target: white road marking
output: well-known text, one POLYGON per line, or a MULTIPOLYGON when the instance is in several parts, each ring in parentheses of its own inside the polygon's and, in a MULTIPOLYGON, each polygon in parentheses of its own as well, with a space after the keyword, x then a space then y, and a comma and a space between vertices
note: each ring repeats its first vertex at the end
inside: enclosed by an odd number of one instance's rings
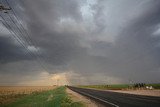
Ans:
POLYGON ((116 107, 120 107, 119 106, 115 104, 102 99, 98 98, 87 93, 82 92, 78 92, 88 96, 101 101, 114 106, 116 107))

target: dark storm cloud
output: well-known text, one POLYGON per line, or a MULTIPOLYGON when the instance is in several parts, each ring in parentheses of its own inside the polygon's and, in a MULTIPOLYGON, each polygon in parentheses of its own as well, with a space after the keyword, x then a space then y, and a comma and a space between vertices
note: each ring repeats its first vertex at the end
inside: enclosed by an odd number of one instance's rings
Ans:
POLYGON ((26 13, 29 18, 34 20, 29 20, 27 23, 29 27, 29 29, 32 33, 33 35, 32 39, 38 43, 35 45, 43 49, 42 50, 42 51, 48 61, 54 65, 60 65, 64 66, 62 65, 68 62, 67 61, 71 59, 71 58, 75 53, 77 47, 78 49, 78 37, 75 37, 73 32, 63 32, 65 31, 59 32, 55 31, 56 25, 56 23, 60 21, 62 17, 63 18, 70 18, 77 21, 81 19, 81 15, 79 13, 78 7, 79 7, 76 1, 72 0, 68 1, 69 2, 62 3, 65 1, 61 0, 53 1, 49 0, 47 1, 39 0, 41 1, 36 2, 38 1, 32 2, 34 1, 25 1, 26 5, 26 13), (31 7, 31 11, 30 9, 28 10, 29 7, 31 7))
MULTIPOLYGON (((154 29, 160 22, 160 17, 159 13, 160 11, 160 7, 159 9, 160 2, 157 1, 157 2, 144 12, 134 19, 131 20, 126 27, 124 27, 122 31, 118 35, 113 44, 102 41, 100 42, 94 42, 96 41, 91 42, 91 46, 90 53, 91 55, 87 56, 82 59, 77 61, 74 66, 77 71, 80 70, 82 75, 87 78, 91 76, 92 74, 93 78, 97 78, 93 74, 97 73, 103 75, 119 78, 124 82, 129 82, 129 80, 136 82, 144 81, 145 82, 159 82, 159 78, 160 77, 156 76, 160 74, 159 68, 160 66, 160 58, 159 56, 160 52, 160 48, 158 45, 160 41, 160 37, 159 36, 155 37, 153 37, 153 32, 156 30, 154 29), (90 76, 86 76, 87 73, 90 76)), ((101 25, 99 29, 104 29, 101 25)), ((94 81, 94 79, 90 79, 90 81, 94 81)), ((99 16, 101 16, 100 13, 99 16)))
MULTIPOLYGON (((38 48, 40 48, 40 53, 39 57, 45 57, 44 63, 50 63, 54 65, 62 65, 63 67, 63 64, 67 63, 76 52, 77 51, 78 52, 77 48, 79 48, 77 39, 72 32, 58 32, 54 30, 54 26, 57 27, 54 24, 62 18, 70 18, 74 20, 78 21, 81 19, 81 15, 79 13, 78 5, 76 1, 72 0, 69 1, 64 4, 63 2, 65 1, 61 0, 53 1, 50 0, 46 1, 40 0, 42 1, 35 1, 27 0, 29 1, 25 1, 18 3, 24 6, 22 10, 19 10, 19 7, 14 7, 14 9, 18 12, 16 13, 20 13, 20 16, 23 17, 24 24, 25 22, 27 27, 28 25, 28 31, 32 33, 29 35, 32 40, 32 45, 38 48)), ((20 48, 15 49, 15 51, 19 52, 19 49, 23 47, 18 47, 20 48)), ((11 4, 15 4, 15 2, 11 2, 11 4)), ((7 50, 11 50, 10 49, 6 47, 7 50)), ((40 58, 40 60, 44 60, 42 59, 40 58)))
MULTIPOLYGON (((103 1, 90 0, 86 1, 70 0, 67 1, 63 0, 27 0, 25 1, 21 1, 18 6, 16 11, 21 18, 30 35, 29 35, 32 40, 32 44, 28 44, 28 46, 36 47, 40 60, 50 74, 71 71, 70 75, 67 75, 69 82, 75 84, 81 82, 81 84, 97 84, 109 82, 111 83, 116 83, 129 82, 129 80, 136 82, 159 82, 160 68, 160 44, 159 46, 160 38, 159 33, 154 34, 160 27, 160 2, 153 0, 125 0, 115 1, 111 0, 103 1)), ((0 51, 3 51, 0 55, 1 67, 1 72, 4 71, 9 73, 13 72, 29 75, 31 75, 26 73, 39 73, 44 71, 35 57, 30 57, 30 61, 27 55, 25 58, 24 50, 21 46, 17 45, 7 38, 0 36, 0 51), (14 66, 19 66, 19 68, 15 68, 14 66), (6 64, 2 63, 4 60, 6 64)), ((20 80, 15 80, 16 82, 20 80)))
MULTIPOLYGON (((71 0, 67 2, 64 5, 63 0, 52 1, 50 0, 46 1, 40 0, 42 1, 32 1, 30 0, 26 1, 22 1, 16 4, 16 2, 12 1, 11 4, 14 4, 14 8, 16 12, 22 20, 22 23, 27 27, 27 31, 30 32, 30 38, 32 39, 32 43, 29 45, 36 47, 37 50, 38 49, 37 53, 33 52, 33 54, 40 54, 36 57, 32 56, 32 60, 27 62, 22 61, 25 59, 21 59, 20 56, 27 57, 18 50, 26 50, 22 47, 18 47, 13 50, 20 53, 20 55, 16 54, 18 57, 11 56, 11 58, 5 59, 6 62, 10 62, 12 64, 1 65, 1 72, 11 73, 12 72, 19 73, 23 75, 28 72, 37 72, 37 71, 41 72, 45 70, 48 72, 52 73, 56 73, 57 69, 62 72, 67 69, 68 69, 68 63, 75 57, 76 57, 77 52, 78 54, 83 50, 79 45, 78 38, 79 38, 76 33, 77 32, 71 32, 70 29, 75 29, 71 27, 73 26, 63 29, 69 29, 69 31, 60 31, 60 32, 55 30, 57 26, 56 23, 61 23, 60 21, 64 19, 70 19, 77 22, 78 24, 81 19, 81 15, 79 9, 79 4, 77 4, 77 1, 71 0), (17 67, 19 68, 15 67, 14 66, 19 66, 17 67), (12 60, 15 59, 17 60, 12 60)), ((11 49, 6 46, 6 50, 10 50, 11 49)), ((59 28, 62 29, 64 28, 59 28)))
POLYGON ((14 43, 12 38, 10 37, 8 37, 0 36, 0 62, 3 63, 7 63, 11 61, 27 60, 31 59, 29 55, 25 55, 27 54, 25 50, 26 49, 21 48, 23 47, 18 44, 16 44, 14 43))

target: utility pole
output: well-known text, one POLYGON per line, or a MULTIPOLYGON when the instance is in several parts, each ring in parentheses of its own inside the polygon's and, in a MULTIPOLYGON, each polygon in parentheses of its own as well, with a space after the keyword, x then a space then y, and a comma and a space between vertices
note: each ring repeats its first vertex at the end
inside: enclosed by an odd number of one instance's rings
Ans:
POLYGON ((0 12, 8 13, 9 12, 7 11, 12 9, 9 7, 4 6, 1 2, 0 5, 0 12))

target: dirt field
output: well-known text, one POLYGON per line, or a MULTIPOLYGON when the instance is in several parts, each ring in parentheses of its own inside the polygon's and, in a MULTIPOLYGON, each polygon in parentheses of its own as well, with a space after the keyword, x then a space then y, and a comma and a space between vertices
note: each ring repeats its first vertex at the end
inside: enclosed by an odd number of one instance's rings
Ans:
POLYGON ((9 86, 0 86, 0 104, 7 104, 11 102, 12 102, 18 98, 20 98, 24 96, 29 94, 36 93, 49 90, 56 88, 52 86, 15 86, 17 87, 9 86))

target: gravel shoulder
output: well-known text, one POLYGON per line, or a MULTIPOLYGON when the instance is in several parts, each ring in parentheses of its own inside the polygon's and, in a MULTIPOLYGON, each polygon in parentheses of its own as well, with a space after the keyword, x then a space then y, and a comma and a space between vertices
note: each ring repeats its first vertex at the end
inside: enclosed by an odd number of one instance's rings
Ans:
POLYGON ((108 91, 114 92, 123 93, 133 94, 140 95, 153 96, 155 96, 160 97, 160 90, 105 90, 108 91))
POLYGON ((87 98, 86 97, 79 94, 67 88, 66 91, 71 98, 74 102, 83 102, 81 103, 85 104, 86 107, 102 107, 102 105, 98 104, 95 102, 87 98))

